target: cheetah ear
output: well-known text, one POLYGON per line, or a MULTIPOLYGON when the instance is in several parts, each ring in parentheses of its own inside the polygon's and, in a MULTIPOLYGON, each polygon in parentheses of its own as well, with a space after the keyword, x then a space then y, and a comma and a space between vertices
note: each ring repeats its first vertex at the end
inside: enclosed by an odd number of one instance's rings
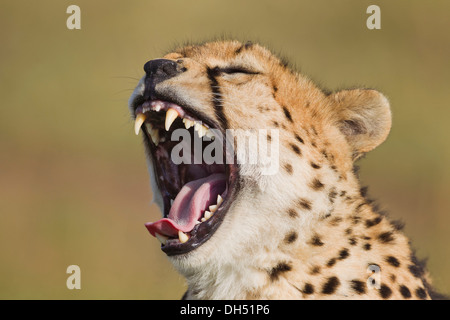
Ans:
POLYGON ((362 89, 355 89, 351 90, 343 90, 331 95, 330 97, 337 111, 337 125, 341 132, 345 135, 346 139, 353 151, 353 159, 355 160, 365 153, 373 149, 379 145, 386 139, 391 127, 391 114, 389 102, 385 96, 376 90, 362 89))

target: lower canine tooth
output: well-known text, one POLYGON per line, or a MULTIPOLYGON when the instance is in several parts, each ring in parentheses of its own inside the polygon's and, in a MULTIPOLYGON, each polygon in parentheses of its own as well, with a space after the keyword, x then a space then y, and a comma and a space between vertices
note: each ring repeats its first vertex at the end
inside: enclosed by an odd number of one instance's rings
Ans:
POLYGON ((182 243, 184 243, 188 241, 189 239, 188 235, 183 232, 180 229, 178 232, 179 241, 182 243))
POLYGON ((152 140, 155 145, 158 145, 160 140, 159 134, 159 130, 157 129, 151 129, 149 132, 149 134, 152 140))
POLYGON ((145 114, 141 113, 140 113, 136 116, 134 130, 135 130, 135 134, 138 135, 141 127, 144 122, 146 118, 145 114))
POLYGON ((168 239, 167 237, 162 235, 158 233, 155 233, 155 237, 161 242, 161 244, 165 245, 168 239))

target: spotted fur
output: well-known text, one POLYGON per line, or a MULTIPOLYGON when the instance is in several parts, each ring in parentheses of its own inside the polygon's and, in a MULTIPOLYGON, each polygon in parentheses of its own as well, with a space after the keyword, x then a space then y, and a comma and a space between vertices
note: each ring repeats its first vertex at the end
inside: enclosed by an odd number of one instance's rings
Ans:
POLYGON ((344 90, 332 93, 325 92, 305 76, 294 71, 264 47, 250 43, 243 44, 236 41, 220 41, 187 46, 168 54, 164 58, 176 61, 183 66, 184 73, 159 84, 161 92, 176 92, 180 101, 196 108, 199 113, 214 120, 224 129, 262 129, 273 128, 279 130, 280 146, 280 170, 274 175, 262 175, 259 167, 243 165, 238 169, 242 172, 239 191, 221 225, 212 237, 198 248, 185 254, 168 257, 176 268, 187 279, 188 289, 185 298, 194 299, 429 299, 434 297, 427 272, 415 258, 406 236, 386 216, 379 213, 361 190, 354 168, 354 161, 383 142, 389 133, 391 122, 389 102, 383 94, 373 89, 344 90), (378 287, 369 286, 369 264, 380 267, 381 281, 378 287))

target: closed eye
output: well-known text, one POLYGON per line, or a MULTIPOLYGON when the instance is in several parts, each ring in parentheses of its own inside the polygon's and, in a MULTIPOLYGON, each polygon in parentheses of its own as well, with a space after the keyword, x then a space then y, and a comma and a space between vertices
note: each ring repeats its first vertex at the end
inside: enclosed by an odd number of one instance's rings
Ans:
POLYGON ((232 74, 237 74, 239 73, 253 75, 260 74, 260 72, 255 71, 242 67, 226 67, 224 68, 218 68, 218 70, 217 71, 221 73, 232 74))

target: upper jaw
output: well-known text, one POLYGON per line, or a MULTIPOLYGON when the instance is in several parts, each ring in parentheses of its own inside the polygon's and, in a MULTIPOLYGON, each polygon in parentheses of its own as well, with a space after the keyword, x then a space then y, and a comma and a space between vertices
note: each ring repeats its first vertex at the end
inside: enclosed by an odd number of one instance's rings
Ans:
MULTIPOLYGON (((159 144, 167 143, 169 136, 161 133, 165 132, 170 133, 171 128, 176 125, 176 119, 181 118, 186 128, 191 127, 199 136, 214 139, 214 135, 223 141, 225 159, 232 159, 231 164, 225 164, 224 169, 227 180, 227 189, 221 194, 222 202, 213 214, 203 213, 203 219, 208 215, 207 219, 197 225, 187 234, 181 235, 177 238, 157 237, 163 243, 162 250, 169 256, 184 254, 199 247, 211 237, 220 225, 233 202, 238 189, 238 168, 235 164, 235 154, 230 154, 225 145, 225 135, 223 131, 216 129, 215 121, 203 116, 193 108, 185 105, 181 106, 173 101, 176 99, 160 99, 143 101, 142 96, 136 95, 132 104, 132 109, 135 120, 135 131, 137 135, 142 128, 144 140, 151 165, 150 171, 154 178, 154 186, 156 185, 161 196, 163 217, 169 217, 174 191, 158 178, 164 175, 158 156, 159 144)), ((152 234, 152 224, 146 224, 148 229, 152 234)), ((174 189, 182 189, 183 183, 174 189)))

